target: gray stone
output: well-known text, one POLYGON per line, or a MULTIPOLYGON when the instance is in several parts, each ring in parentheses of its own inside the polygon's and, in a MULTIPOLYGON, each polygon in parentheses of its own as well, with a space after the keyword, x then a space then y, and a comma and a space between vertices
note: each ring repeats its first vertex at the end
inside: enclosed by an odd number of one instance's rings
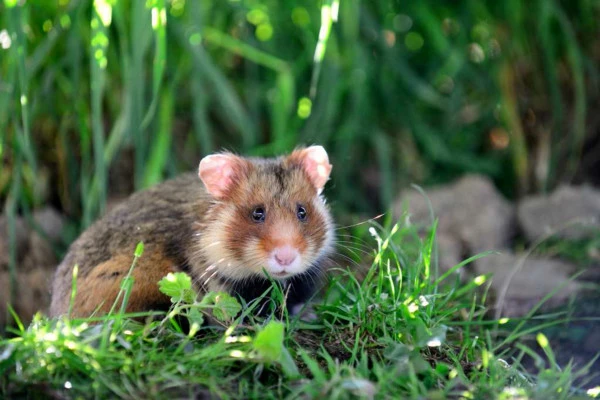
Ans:
MULTIPOLYGON (((23 218, 17 218, 15 225, 16 250, 17 296, 16 302, 13 306, 18 315, 25 323, 29 322, 35 312, 45 310, 49 302, 49 285, 58 261, 50 243, 47 239, 55 241, 59 240, 64 225, 63 218, 54 210, 49 207, 33 213, 33 218, 46 238, 30 227, 23 218)), ((6 217, 2 216, 0 220, 0 327, 5 324, 7 315, 6 304, 10 301, 9 242, 6 217)))
POLYGON ((586 186, 578 187, 562 186, 549 196, 532 196, 521 201, 518 207, 518 220, 523 232, 528 240, 535 241, 547 235, 565 239, 578 239, 587 238, 600 233, 600 191, 586 186))
MULTIPOLYGON (((57 241, 60 239, 62 230, 64 225, 63 218, 54 210, 50 208, 45 208, 34 213, 33 218, 45 235, 47 239, 42 236, 38 232, 28 225, 24 218, 18 217, 15 224, 17 267, 19 271, 28 271, 40 268, 47 268, 54 269, 56 265, 57 261, 56 257, 48 240, 57 241)), ((9 241, 6 217, 2 216, 0 219, 0 271, 7 271, 9 262, 9 241)))
MULTIPOLYGON (((17 271, 17 302, 12 305, 15 311, 21 320, 25 325, 29 324, 35 313, 39 311, 45 312, 50 302, 50 285, 54 270, 41 268, 27 272, 17 271)), ((6 271, 0 271, 0 328, 6 325, 8 316, 6 306, 10 301, 10 288, 11 282, 9 273, 6 271)))
MULTIPOLYGON (((9 261, 10 251, 9 253, 10 244, 8 236, 8 222, 6 217, 0 215, 0 271, 6 270, 9 261)), ((26 245, 28 238, 28 231, 26 225, 19 217, 15 222, 15 237, 17 250, 17 254, 23 254, 26 250, 26 245)))
POLYGON ((530 257, 526 254, 514 254, 509 250, 505 250, 500 254, 495 254, 480 259, 475 262, 475 268, 478 274, 492 274, 491 285, 496 298, 495 310, 498 316, 507 317, 521 317, 527 314, 545 296, 561 285, 566 285, 559 291, 544 305, 543 309, 548 309, 564 303, 568 297, 578 292, 582 287, 580 283, 576 281, 567 282, 569 278, 577 269, 575 265, 560 260, 530 257))
POLYGON ((40 228, 48 237, 50 239, 54 241, 58 241, 61 237, 64 226, 64 219, 54 208, 47 207, 33 213, 33 217, 34 221, 38 224, 40 228))
MULTIPOLYGON (((438 259, 438 264, 442 272, 447 271, 459 263, 464 259, 463 255, 465 250, 463 245, 460 240, 456 239, 449 235, 438 235, 437 239, 438 259)), ((465 268, 460 268, 456 271, 460 276, 461 278, 465 278, 465 268)))
MULTIPOLYGON (((18 216, 15 222, 15 233, 17 253, 17 261, 21 261, 28 256, 31 251, 43 253, 35 260, 42 262, 43 265, 57 262, 52 255, 48 261, 44 261, 46 255, 51 249, 47 241, 40 236, 37 232, 28 225, 24 218, 18 216)), ((57 211, 49 207, 47 207, 33 213, 33 219, 38 226, 51 241, 58 241, 61 237, 62 230, 64 226, 64 219, 57 211)), ((7 270, 7 266, 9 262, 9 251, 8 222, 6 216, 0 216, 0 270, 7 270)))
MULTIPOLYGON (((454 183, 425 191, 430 201, 434 215, 438 220, 438 237, 448 236, 462 244, 463 248, 455 254, 475 254, 485 251, 509 247, 515 228, 515 210, 511 203, 504 199, 488 178, 477 175, 467 175, 454 183)), ((395 204, 393 208, 395 216, 400 217, 407 206, 412 223, 427 226, 432 222, 427 201, 419 192, 412 190, 403 195, 395 204)))
MULTIPOLYGON (((495 254, 479 259, 465 269, 460 270, 462 280, 472 279, 475 275, 492 274, 491 283, 492 299, 496 299, 496 316, 520 317, 525 315, 547 295, 562 285, 562 289, 553 295, 542 307, 542 312, 563 304, 566 299, 589 287, 589 283, 570 280, 571 276, 578 270, 576 265, 557 259, 533 257, 528 253, 514 254, 510 249, 513 245, 512 240, 517 229, 517 210, 499 194, 489 179, 471 174, 452 184, 426 190, 429 201, 416 190, 405 193, 394 205, 395 216, 400 218, 407 210, 410 221, 418 226, 429 227, 432 221, 431 211, 438 220, 437 242, 440 268, 445 271, 470 256, 489 250, 502 250, 502 254, 495 254)), ((599 192, 589 188, 575 188, 563 187, 549 197, 538 196, 521 202, 518 212, 527 239, 534 240, 549 231, 576 219, 588 221, 587 230, 571 225, 558 237, 575 238, 585 237, 598 228, 600 213, 600 199, 599 192)), ((597 277, 599 268, 596 262, 596 268, 592 267, 585 273, 587 279, 597 277)), ((590 259, 598 260, 597 249, 590 248, 590 259)))

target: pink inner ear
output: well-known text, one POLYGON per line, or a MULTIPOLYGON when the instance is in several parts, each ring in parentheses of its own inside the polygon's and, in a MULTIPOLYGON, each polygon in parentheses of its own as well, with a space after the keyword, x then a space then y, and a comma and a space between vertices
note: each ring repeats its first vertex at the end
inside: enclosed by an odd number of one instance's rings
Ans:
POLYGON ((329 178, 332 167, 329 163, 328 154, 322 146, 311 146, 301 151, 302 164, 305 171, 310 178, 314 186, 317 188, 320 193, 329 178))
POLYGON ((199 167, 199 176, 209 193, 216 198, 223 198, 231 188, 234 181, 234 177, 236 158, 235 156, 224 154, 216 154, 204 157, 201 161, 199 167))

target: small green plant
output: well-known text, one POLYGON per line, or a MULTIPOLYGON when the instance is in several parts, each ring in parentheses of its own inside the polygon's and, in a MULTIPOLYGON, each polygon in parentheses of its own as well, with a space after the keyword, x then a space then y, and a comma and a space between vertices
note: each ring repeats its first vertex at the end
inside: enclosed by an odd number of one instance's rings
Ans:
POLYGON ((208 293, 198 302, 197 299, 198 295, 192 286, 191 278, 186 274, 182 272, 170 273, 158 283, 160 291, 170 297, 173 305, 166 318, 175 323, 173 319, 175 316, 182 315, 186 317, 190 325, 190 335, 195 334, 205 321, 202 312, 212 311, 212 316, 218 321, 231 323, 241 310, 241 306, 237 300, 227 293, 223 292, 216 293, 212 292, 208 293))

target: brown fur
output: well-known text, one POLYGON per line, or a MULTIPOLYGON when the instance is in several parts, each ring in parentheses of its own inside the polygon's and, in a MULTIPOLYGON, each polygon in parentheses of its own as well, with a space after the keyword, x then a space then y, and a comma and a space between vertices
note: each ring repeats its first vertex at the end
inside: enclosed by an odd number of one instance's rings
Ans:
MULTIPOLYGON (((90 315, 96 312, 101 315, 109 311, 116 299, 123 278, 127 275, 133 260, 132 256, 125 254, 119 254, 114 256, 109 260, 99 264, 88 274, 77 281, 77 290, 72 312, 78 316, 90 315)), ((132 273, 134 284, 127 305, 127 311, 143 311, 169 304, 169 298, 160 292, 156 283, 170 272, 175 272, 174 263, 168 259, 159 251, 146 249, 143 256, 137 264, 132 273)), ((63 307, 69 307, 67 302, 63 307)))
POLYGON ((135 281, 129 307, 132 311, 142 310, 164 299, 157 291, 157 281, 170 271, 186 269, 186 252, 192 238, 192 222, 209 207, 209 198, 195 174, 186 174, 145 191, 136 193, 106 216, 94 224, 75 241, 55 274, 50 312, 53 316, 65 314, 68 310, 71 290, 73 267, 78 264, 79 271, 77 279, 77 297, 73 308, 74 316, 87 316, 101 304, 101 313, 109 309, 132 262, 135 245, 141 241, 145 243, 145 251, 134 270, 135 281))
POLYGON ((55 275, 50 313, 54 316, 66 314, 69 308, 73 266, 78 264, 77 296, 73 305, 73 316, 87 316, 96 311, 99 315, 108 312, 118 294, 121 282, 132 264, 135 245, 142 240, 146 250, 133 270, 134 284, 128 305, 128 311, 168 308, 168 299, 158 291, 157 282, 170 271, 184 271, 189 273, 197 287, 206 290, 222 290, 224 282, 235 282, 263 276, 264 261, 275 247, 287 244, 297 249, 303 260, 303 271, 312 267, 329 252, 332 239, 331 220, 324 204, 304 167, 300 153, 294 152, 290 157, 271 160, 234 157, 235 165, 231 184, 223 198, 215 199, 207 193, 198 176, 188 174, 133 195, 121 205, 93 225, 74 242, 55 275), (252 209, 260 205, 266 209, 265 223, 257 224, 251 220, 252 209), (307 219, 303 222, 296 218, 296 209, 299 203, 307 209, 307 219))

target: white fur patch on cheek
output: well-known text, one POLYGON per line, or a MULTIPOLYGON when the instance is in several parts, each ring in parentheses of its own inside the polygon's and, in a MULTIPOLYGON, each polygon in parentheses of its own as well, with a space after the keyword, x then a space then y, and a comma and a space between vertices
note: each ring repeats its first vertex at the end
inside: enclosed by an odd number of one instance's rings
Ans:
POLYGON ((256 238, 252 238, 247 241, 244 250, 244 260, 239 261, 243 261, 245 272, 244 270, 246 276, 255 275, 263 275, 262 269, 267 267, 268 256, 261 251, 260 240, 256 238))
POLYGON ((227 234, 224 229, 207 228, 202 238, 200 245, 202 248, 205 259, 208 263, 214 263, 219 274, 227 279, 240 280, 262 274, 262 269, 265 265, 263 259, 257 249, 259 245, 258 239, 248 239, 244 246, 242 259, 240 259, 230 252, 225 244, 227 240, 227 234), (212 238, 212 244, 209 239, 212 238))
POLYGON ((227 234, 227 229, 223 229, 223 226, 230 226, 234 221, 235 215, 233 207, 225 207, 219 210, 220 220, 215 221, 209 225, 203 227, 203 231, 200 232, 198 245, 198 250, 202 257, 201 263, 205 264, 203 268, 214 268, 219 275, 234 279, 243 274, 244 269, 240 267, 239 263, 234 256, 228 249, 227 243, 228 239, 227 234))
POLYGON ((209 266, 215 266, 215 268, 221 268, 224 261, 230 258, 230 256, 224 245, 226 239, 222 232, 207 228, 201 236, 199 246, 201 252, 209 266))

